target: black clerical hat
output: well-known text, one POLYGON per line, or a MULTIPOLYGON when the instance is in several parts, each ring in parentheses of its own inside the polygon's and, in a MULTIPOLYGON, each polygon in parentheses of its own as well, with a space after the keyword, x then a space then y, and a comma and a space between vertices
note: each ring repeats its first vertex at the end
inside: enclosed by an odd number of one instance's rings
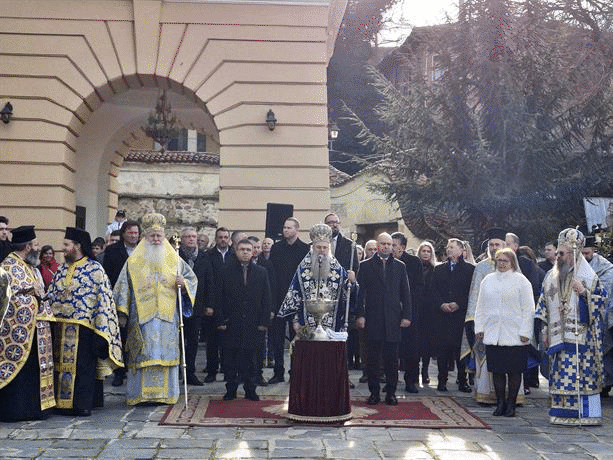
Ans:
POLYGON ((504 241, 507 233, 504 229, 498 228, 491 228, 487 230, 486 234, 486 238, 487 240, 494 239, 499 239, 504 241))
POLYGON ((89 233, 84 230, 72 227, 66 227, 65 238, 73 241, 79 243, 84 254, 88 257, 93 258, 92 248, 91 243, 91 239, 89 233))
POLYGON ((585 239, 584 247, 588 248, 591 247, 595 247, 596 245, 596 239, 594 235, 587 235, 586 234, 585 239))
POLYGON ((11 242, 14 244, 27 243, 37 238, 36 237, 33 224, 29 226, 21 226, 12 230, 12 237, 11 242))

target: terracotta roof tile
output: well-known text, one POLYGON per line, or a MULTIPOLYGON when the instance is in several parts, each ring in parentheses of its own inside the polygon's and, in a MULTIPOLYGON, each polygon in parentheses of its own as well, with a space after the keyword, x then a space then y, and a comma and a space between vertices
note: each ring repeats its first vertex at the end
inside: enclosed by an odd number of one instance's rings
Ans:
POLYGON ((158 152, 160 151, 140 150, 130 150, 124 161, 147 163, 181 163, 200 164, 202 163, 214 165, 219 165, 219 155, 214 153, 202 152, 170 151, 158 152))
POLYGON ((333 166, 329 164, 329 182, 331 187, 339 186, 350 180, 352 176, 344 172, 339 170, 333 166))

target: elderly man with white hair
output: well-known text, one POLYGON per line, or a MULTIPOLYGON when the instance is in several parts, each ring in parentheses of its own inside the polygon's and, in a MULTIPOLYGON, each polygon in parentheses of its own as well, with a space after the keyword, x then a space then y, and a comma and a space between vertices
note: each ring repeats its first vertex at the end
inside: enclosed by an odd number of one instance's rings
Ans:
POLYGON ((179 378, 180 348, 179 316, 177 288, 181 287, 184 309, 184 316, 190 316, 197 288, 197 277, 186 261, 180 258, 165 237, 165 218, 161 214, 154 213, 143 216, 142 226, 145 237, 138 245, 124 266, 114 289, 115 300, 121 321, 127 321, 127 403, 131 405, 147 402, 173 404, 177 402, 180 393, 179 378))

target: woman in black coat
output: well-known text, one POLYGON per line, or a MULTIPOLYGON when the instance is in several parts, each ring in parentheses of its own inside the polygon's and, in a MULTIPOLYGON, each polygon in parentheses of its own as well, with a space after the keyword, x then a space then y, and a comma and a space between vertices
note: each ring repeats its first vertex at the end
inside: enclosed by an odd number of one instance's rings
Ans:
POLYGON ((420 312, 420 320, 418 324, 419 350, 419 355, 422 365, 421 369, 422 385, 426 385, 430 382, 428 370, 431 356, 433 356, 434 338, 434 313, 432 310, 432 280, 435 268, 437 264, 434 246, 430 242, 424 241, 418 247, 417 254, 422 264, 422 270, 424 282, 424 289, 422 305, 422 309, 420 312))

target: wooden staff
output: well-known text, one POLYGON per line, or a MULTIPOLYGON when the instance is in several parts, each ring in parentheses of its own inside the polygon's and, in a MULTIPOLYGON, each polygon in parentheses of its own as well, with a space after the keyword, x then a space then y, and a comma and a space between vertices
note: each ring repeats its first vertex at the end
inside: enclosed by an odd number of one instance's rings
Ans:
MULTIPOLYGON (((185 410, 187 410, 188 404, 188 396, 187 377, 185 351, 185 340, 183 316, 182 295, 181 286, 177 286, 178 296, 179 318, 180 331, 181 349, 181 360, 180 362, 182 369, 184 387, 185 405, 185 410)), ((173 244, 174 244, 177 256, 177 277, 181 275, 181 262, 182 260, 179 254, 179 239, 178 235, 173 235, 172 240, 173 244)))
MULTIPOLYGON (((351 283, 349 281, 346 298, 346 306, 345 317, 344 330, 348 332, 348 317, 350 305, 351 283)), ((352 270, 353 266, 355 250, 356 246, 357 235, 354 231, 351 234, 352 245, 351 246, 351 254, 350 261, 349 270, 352 270)))

